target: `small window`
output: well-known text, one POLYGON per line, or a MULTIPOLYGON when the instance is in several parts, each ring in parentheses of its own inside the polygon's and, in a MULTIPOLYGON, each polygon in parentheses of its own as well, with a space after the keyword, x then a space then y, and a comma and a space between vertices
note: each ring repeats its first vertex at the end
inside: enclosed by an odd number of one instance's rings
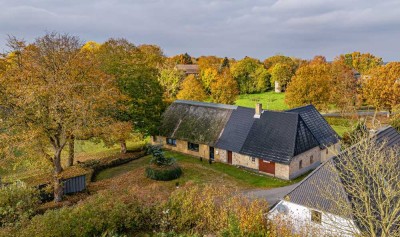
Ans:
POLYGON ((152 138, 153 142, 157 142, 157 137, 156 136, 152 136, 152 138))
POLYGON ((303 167, 302 160, 300 160, 299 163, 299 169, 302 169, 303 167))
POLYGON ((176 146, 176 139, 168 138, 166 140, 167 144, 172 146, 176 146))
POLYGON ((199 150, 199 144, 195 144, 195 143, 188 142, 188 150, 190 150, 198 152, 199 150))
POLYGON ((327 147, 326 150, 326 154, 330 153, 329 152, 327 147))
POLYGON ((251 158, 252 162, 255 162, 255 158, 253 157, 251 158))
POLYGON ((311 220, 312 222, 320 224, 322 220, 322 213, 314 210, 311 210, 311 220))
POLYGON ((313 164, 314 162, 313 155, 311 155, 310 158, 310 164, 313 164))

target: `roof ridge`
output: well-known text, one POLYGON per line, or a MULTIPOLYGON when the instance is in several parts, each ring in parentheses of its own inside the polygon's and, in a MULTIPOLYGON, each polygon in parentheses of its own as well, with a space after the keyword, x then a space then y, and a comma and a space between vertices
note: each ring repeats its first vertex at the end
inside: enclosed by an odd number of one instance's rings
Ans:
POLYGON ((306 104, 308 105, 305 105, 294 108, 287 110, 284 111, 287 112, 294 112, 292 110, 300 109, 303 108, 311 106, 315 108, 315 106, 311 104, 306 104))
POLYGON ((228 109, 234 110, 238 108, 238 106, 234 105, 221 104, 219 103, 204 102, 189 100, 176 100, 172 103, 187 104, 187 105, 200 106, 213 108, 228 109))

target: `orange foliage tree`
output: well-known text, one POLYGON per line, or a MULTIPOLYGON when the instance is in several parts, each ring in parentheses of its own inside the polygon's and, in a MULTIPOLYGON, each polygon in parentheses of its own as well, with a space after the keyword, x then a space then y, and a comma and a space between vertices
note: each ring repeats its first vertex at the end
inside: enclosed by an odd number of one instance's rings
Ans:
POLYGON ((102 111, 113 111, 116 106, 116 102, 124 99, 114 83, 114 79, 103 73, 99 68, 98 62, 89 50, 81 50, 82 45, 77 37, 51 33, 37 39, 34 43, 27 46, 22 42, 10 37, 9 43, 13 52, 18 55, 7 65, 7 69, 4 74, 0 76, 1 93, 0 100, 1 107, 0 114, 2 121, 0 129, 4 131, 1 135, 1 139, 8 141, 5 146, 0 147, 8 157, 14 157, 16 150, 25 151, 26 155, 32 156, 39 154, 50 162, 54 171, 53 175, 54 195, 55 201, 61 201, 62 195, 61 174, 63 169, 61 163, 61 155, 70 137, 83 131, 87 133, 94 132, 100 128, 113 123, 115 119, 102 111))
POLYGON ((228 68, 225 68, 216 78, 216 80, 211 83, 211 97, 213 101, 213 102, 218 103, 230 104, 234 104, 235 101, 239 93, 237 82, 234 80, 228 68))
POLYGON ((384 66, 380 66, 375 68, 371 70, 370 78, 366 80, 363 84, 363 95, 367 102, 368 103, 374 106, 377 110, 382 109, 388 109, 391 111, 395 106, 400 104, 400 62, 392 62, 384 66))
POLYGON ((198 79, 193 75, 190 75, 186 77, 186 78, 182 83, 181 89, 180 90, 177 95, 177 98, 180 99, 185 100, 204 101, 207 97, 206 92, 205 94, 204 88, 198 79))

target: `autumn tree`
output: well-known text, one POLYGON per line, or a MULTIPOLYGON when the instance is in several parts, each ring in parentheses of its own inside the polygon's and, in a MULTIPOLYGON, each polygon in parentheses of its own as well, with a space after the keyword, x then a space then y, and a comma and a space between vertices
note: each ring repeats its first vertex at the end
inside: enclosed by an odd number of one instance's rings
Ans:
POLYGON ((177 98, 183 100, 204 101, 207 97, 207 96, 201 83, 194 75, 190 75, 186 77, 186 78, 183 82, 180 90, 177 95, 177 98))
POLYGON ((211 97, 213 102, 217 103, 230 104, 234 104, 235 101, 239 93, 237 82, 234 80, 228 68, 225 68, 221 73, 217 75, 215 80, 211 84, 211 97))
POLYGON ((254 93, 258 93, 266 91, 270 86, 270 75, 264 67, 259 61, 259 60, 248 57, 245 58, 235 63, 231 67, 231 72, 235 80, 237 81, 239 88, 241 94, 254 93))
POLYGON ((301 106, 308 104, 312 104, 321 110, 327 109, 331 98, 330 93, 332 86, 331 65, 319 59, 313 62, 298 69, 295 75, 289 84, 286 91, 285 101, 290 107, 294 107, 301 106))
POLYGON ((191 56, 187 53, 183 54, 176 55, 174 56, 169 59, 171 61, 175 64, 193 64, 193 62, 191 56))
POLYGON ((396 146, 390 146, 384 139, 377 141, 374 137, 370 138, 368 134, 357 138, 357 143, 347 150, 326 164, 327 168, 326 174, 330 177, 329 181, 324 185, 314 186, 315 190, 328 205, 333 210, 339 208, 341 216, 351 218, 354 222, 356 228, 345 227, 343 221, 336 218, 329 218, 333 215, 323 215, 327 219, 324 224, 331 225, 355 236, 369 236, 378 237, 400 236, 400 181, 399 165, 400 149, 396 146))
POLYGON ((217 69, 212 68, 208 68, 204 70, 201 70, 200 78, 207 94, 210 94, 211 92, 211 84, 215 81, 218 74, 218 73, 217 69))
POLYGON ((228 58, 227 57, 223 57, 225 58, 223 59, 221 64, 219 68, 220 73, 221 72, 226 68, 230 68, 230 63, 228 58))
POLYGON ((174 68, 166 68, 160 69, 160 73, 158 77, 158 80, 163 89, 164 93, 164 97, 168 100, 172 100, 177 97, 176 96, 178 92, 185 75, 181 70, 177 70, 174 68))
POLYGON ((218 70, 221 64, 222 60, 221 58, 214 56, 202 56, 197 59, 197 64, 199 65, 200 71, 202 71, 208 69, 213 69, 218 70))
POLYGON ((294 74, 294 72, 293 68, 289 65, 287 64, 277 63, 270 69, 271 79, 271 83, 273 83, 277 82, 279 84, 279 88, 281 89, 275 88, 275 91, 279 91, 279 92, 283 89, 285 89, 287 85, 290 81, 294 74))
POLYGON ((349 53, 342 55, 341 55, 335 60, 340 60, 344 62, 349 67, 353 68, 362 74, 368 74, 369 70, 373 68, 377 67, 383 64, 382 58, 377 57, 369 53, 351 52, 353 53, 349 53))
POLYGON ((393 62, 386 65, 377 67, 370 71, 370 78, 366 80, 363 84, 363 95, 366 100, 368 104, 373 105, 377 110, 386 109, 392 110, 396 105, 400 104, 400 62, 393 62))
POLYGON ((152 67, 155 68, 161 69, 164 66, 166 58, 162 50, 159 46, 155 45, 151 45, 143 44, 144 45, 139 45, 138 48, 144 55, 144 59, 146 60, 147 65, 152 67))
MULTIPOLYGON (((125 111, 121 111, 116 114, 116 119, 121 122, 132 122, 134 131, 144 134, 152 134, 156 132, 164 106, 162 99, 162 88, 157 80, 159 73, 157 60, 154 60, 155 55, 159 55, 156 57, 161 57, 161 52, 158 48, 146 46, 146 50, 138 48, 136 46, 124 39, 110 39, 101 46, 97 54, 101 64, 101 69, 106 73, 114 77, 121 92, 130 99, 129 104, 124 104, 129 108, 125 111)), ((126 153, 126 146, 125 139, 119 139, 121 146, 121 151, 126 153)))
POLYGON ((2 122, 1 127, 6 128, 2 138, 8 140, 7 145, 0 147, 10 158, 15 156, 14 150, 26 151, 28 157, 38 153, 46 158, 53 166, 54 201, 61 201, 62 195, 61 174, 63 170, 61 159, 61 155, 70 136, 82 130, 89 131, 95 131, 114 122, 113 117, 102 112, 109 110, 124 99, 115 84, 113 78, 99 70, 99 64, 91 52, 81 50, 82 45, 78 38, 73 36, 51 33, 37 39, 34 43, 27 45, 12 38, 8 41, 12 51, 19 55, 14 62, 10 63, 6 71, 0 78, 0 84, 3 92, 0 98, 0 103, 4 109, 0 111, 2 122))
POLYGON ((331 65, 331 77, 332 81, 330 93, 330 103, 336 106, 342 113, 348 112, 352 112, 356 109, 358 97, 358 84, 357 79, 354 74, 351 68, 344 64, 340 61, 334 61, 331 65))

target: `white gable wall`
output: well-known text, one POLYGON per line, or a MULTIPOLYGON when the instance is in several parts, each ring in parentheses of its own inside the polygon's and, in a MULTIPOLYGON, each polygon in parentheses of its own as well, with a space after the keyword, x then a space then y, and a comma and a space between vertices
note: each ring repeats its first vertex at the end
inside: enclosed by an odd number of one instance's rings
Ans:
POLYGON ((320 233, 324 235, 342 236, 344 237, 353 236, 354 230, 357 230, 353 221, 328 213, 322 213, 322 218, 321 223, 316 223, 311 221, 311 211, 316 209, 311 209, 307 207, 290 202, 289 201, 281 200, 269 213, 269 217, 272 219, 277 218, 281 218, 290 222, 293 226, 293 230, 295 233, 299 233, 305 230, 309 233, 315 232, 320 233), (277 206, 282 205, 286 206, 286 213, 279 212, 277 206))

